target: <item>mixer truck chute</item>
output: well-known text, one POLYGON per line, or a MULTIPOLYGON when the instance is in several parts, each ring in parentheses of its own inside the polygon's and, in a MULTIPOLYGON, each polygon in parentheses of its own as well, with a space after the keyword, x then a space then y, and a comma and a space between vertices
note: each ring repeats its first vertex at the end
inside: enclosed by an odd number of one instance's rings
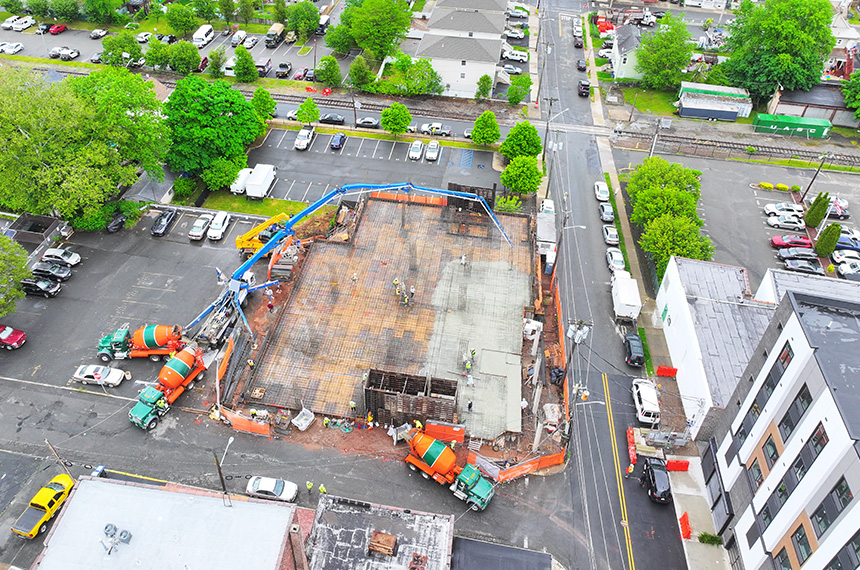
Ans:
POLYGON ((171 406, 183 392, 192 388, 195 379, 202 379, 206 368, 203 359, 203 350, 196 346, 187 346, 164 365, 159 374, 157 386, 149 386, 139 393, 138 401, 129 413, 129 418, 132 423, 140 428, 150 430, 156 426, 160 417, 167 413, 171 406))

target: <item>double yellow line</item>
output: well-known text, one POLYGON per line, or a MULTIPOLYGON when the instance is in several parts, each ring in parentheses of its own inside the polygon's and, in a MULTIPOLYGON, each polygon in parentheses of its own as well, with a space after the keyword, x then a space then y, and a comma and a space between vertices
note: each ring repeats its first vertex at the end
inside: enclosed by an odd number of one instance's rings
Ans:
POLYGON ((615 428, 613 420, 612 407, 607 375, 604 372, 601 376, 603 385, 605 401, 607 410, 607 415, 617 486, 621 513, 622 517, 621 524, 623 528, 627 552, 629 567, 630 570, 635 570, 635 563, 633 555, 632 543, 630 537, 629 521, 626 508, 626 500, 623 487, 623 480, 621 466, 619 459, 617 440, 615 434, 615 428))

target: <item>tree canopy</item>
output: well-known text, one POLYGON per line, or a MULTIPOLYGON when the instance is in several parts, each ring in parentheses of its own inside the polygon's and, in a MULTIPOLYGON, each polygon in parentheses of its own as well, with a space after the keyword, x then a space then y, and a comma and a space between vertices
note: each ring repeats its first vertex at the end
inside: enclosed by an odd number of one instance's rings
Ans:
POLYGON ((677 88, 680 84, 683 76, 681 70, 689 63, 694 46, 690 43, 691 35, 682 19, 667 13, 661 20, 656 30, 650 33, 643 34, 640 45, 636 52, 637 61, 636 70, 643 74, 642 83, 647 87, 660 90, 669 90, 677 88))
POLYGON ((272 17, 275 22, 283 24, 287 21, 288 14, 287 9, 286 0, 274 0, 272 10, 272 17))
POLYGON ((216 17, 215 4, 209 0, 192 0, 191 5, 196 16, 210 24, 216 17))
POLYGON ((27 266, 28 253, 25 249, 8 237, 0 235, 0 317, 13 313, 15 309, 17 300, 25 297, 20 285, 22 279, 29 277, 30 272, 27 266))
POLYGON ((659 217, 664 214, 669 214, 675 217, 686 217, 701 225, 696 209, 697 200, 691 193, 671 188, 662 188, 650 187, 638 193, 630 220, 635 223, 644 226, 650 221, 659 217))
POLYGON ((396 136, 405 133, 412 119, 411 114, 406 106, 400 103, 393 103, 391 106, 383 110, 381 114, 381 127, 386 131, 396 136))
POLYGON ((238 5, 237 14, 242 21, 247 25, 254 16, 255 12, 254 4, 252 0, 239 0, 238 5))
POLYGON ((184 75, 188 75, 192 71, 199 67, 201 60, 200 52, 192 43, 185 41, 180 41, 171 45, 171 49, 169 53, 169 65, 174 72, 184 75))
POLYGON ((339 86, 343 80, 339 65, 334 56, 329 55, 321 58, 318 66, 315 71, 315 76, 316 80, 326 85, 333 86, 339 86))
POLYGON ((841 236, 841 225, 838 223, 831 223, 820 233, 814 247, 817 255, 821 258, 827 258, 833 253, 841 236))
POLYGON ((251 83, 257 81, 259 75, 252 54, 243 46, 237 46, 234 51, 234 69, 236 80, 243 83, 251 83))
POLYGON ((510 160, 520 156, 527 156, 536 157, 542 152, 542 145, 541 140, 536 128, 529 121, 521 121, 511 129, 500 147, 499 152, 510 160))
POLYGON ((859 70, 852 73, 848 81, 844 81, 842 87, 842 91, 845 101, 845 106, 850 109, 854 109, 854 118, 860 119, 860 70, 859 70))
POLYGON ((208 70, 211 77, 218 79, 224 76, 224 72, 223 67, 227 60, 226 51, 225 46, 221 46, 210 51, 208 56, 209 62, 208 70))
POLYGON ((485 74, 480 77, 477 83, 477 87, 476 91, 475 98, 479 100, 486 99, 488 98, 491 92, 493 84, 492 79, 489 75, 485 74))
POLYGON ((636 168, 631 175, 626 189, 631 199, 635 204, 639 192, 654 188, 661 189, 673 189, 690 193, 696 201, 700 197, 700 186, 699 178, 702 173, 696 170, 686 168, 679 164, 669 162, 658 156, 644 159, 636 168))
MULTIPOLYGON (((90 20, 102 24, 111 24, 116 22, 118 14, 117 9, 123 5, 123 0, 84 0, 84 8, 90 20)), ((7 1, 6 9, 12 11, 8 5, 8 0, 7 1)))
POLYGON ((319 109, 315 102, 311 97, 307 97, 305 101, 297 108, 297 117, 298 121, 304 124, 308 124, 319 121, 320 113, 319 109))
POLYGON ((527 156, 519 156, 512 159, 501 175, 501 183, 510 189, 512 193, 521 194, 530 194, 536 192, 541 182, 542 174, 535 157, 527 156))
POLYGON ((276 103, 269 91, 262 87, 258 87, 254 92, 251 102, 260 121, 264 124, 270 118, 272 113, 276 107, 276 103))
MULTIPOLYGON (((364 57, 360 55, 358 55, 351 64, 349 70, 349 76, 351 84, 356 88, 361 89, 374 81, 373 75, 368 66, 364 57)), ((329 34, 327 34, 327 41, 329 34)))
POLYGON ((476 144, 487 145, 494 144, 500 139, 501 135, 498 123, 494 113, 488 110, 482 113, 475 122, 472 130, 471 137, 476 144))
POLYGON ((326 44, 337 52, 344 53, 350 49, 353 43, 369 53, 373 59, 381 60, 397 51, 409 28, 412 16, 408 3, 403 0, 364 0, 360 2, 348 2, 341 16, 339 25, 332 28, 327 35, 326 44))
POLYGON ((709 238, 699 234, 699 226, 692 220, 687 217, 674 217, 670 214, 665 214, 653 220, 647 225, 639 243, 643 250, 651 254, 657 270, 658 277, 662 278, 671 256, 675 256, 708 261, 712 259, 714 249, 709 238))
POLYGON ((123 30, 119 34, 105 36, 102 40, 103 49, 101 58, 103 63, 113 66, 126 66, 130 60, 136 60, 142 57, 143 52, 141 46, 136 40, 134 35, 129 30, 123 30))
POLYGON ((287 19, 286 28, 295 32, 301 38, 309 38, 319 26, 320 18, 319 12, 315 4, 308 0, 304 0, 287 6, 287 19))
POLYGON ((233 0, 217 0, 218 8, 221 13, 221 17, 228 25, 233 22, 236 15, 237 7, 233 0))
POLYGON ((523 101, 531 88, 533 82, 529 75, 516 75, 511 80, 511 84, 508 89, 507 94, 508 103, 512 105, 517 105, 523 101))
POLYGON ((173 2, 168 8, 165 18, 168 24, 178 36, 185 37, 198 27, 198 21, 192 8, 178 2, 173 2))
POLYGON ((819 83, 824 62, 836 43, 831 31, 832 9, 829 0, 770 0, 757 4, 744 0, 731 27, 731 35, 727 41, 727 47, 732 53, 732 57, 724 63, 726 76, 737 86, 747 88, 758 100, 771 95, 779 88, 787 90, 808 90, 819 83))

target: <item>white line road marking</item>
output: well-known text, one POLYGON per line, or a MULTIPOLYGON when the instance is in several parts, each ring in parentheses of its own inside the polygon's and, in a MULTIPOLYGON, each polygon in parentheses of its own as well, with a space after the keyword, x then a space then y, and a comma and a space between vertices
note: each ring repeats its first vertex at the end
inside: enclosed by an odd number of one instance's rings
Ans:
POLYGON ((360 138, 360 143, 358 148, 356 151, 356 155, 357 157, 360 153, 363 143, 363 141, 366 139, 360 138))
POLYGON ((310 183, 309 183, 307 188, 303 196, 301 201, 303 202, 307 201, 306 200, 307 195, 313 184, 313 182, 312 182, 310 183))
POLYGON ((94 391, 82 388, 76 388, 65 386, 59 386, 38 382, 24 380, 10 377, 0 376, 0 380, 17 383, 56 389, 66 391, 91 393, 97 395, 104 396, 127 401, 136 401, 138 398, 133 398, 123 397, 107 393, 94 391))
POLYGON ((285 200, 289 195, 292 189, 296 182, 295 180, 291 183, 290 187, 285 195, 285 199, 284 197, 285 200))
POLYGON ((391 150, 389 154, 388 160, 392 160, 391 159, 393 155, 393 152, 397 144, 395 141, 392 146, 391 150))
POLYGON ((374 148, 372 155, 372 157, 375 156, 376 151, 377 151, 379 144, 379 142, 381 141, 377 140, 376 145, 374 148))
POLYGON ((282 143, 285 138, 288 131, 286 130, 284 130, 284 134, 283 135, 279 141, 276 148, 280 148, 281 143, 282 143))

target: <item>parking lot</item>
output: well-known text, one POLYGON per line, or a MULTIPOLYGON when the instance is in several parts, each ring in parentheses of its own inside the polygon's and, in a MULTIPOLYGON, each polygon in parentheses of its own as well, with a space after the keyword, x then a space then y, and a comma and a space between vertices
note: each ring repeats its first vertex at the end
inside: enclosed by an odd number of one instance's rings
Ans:
POLYGON ((273 129, 260 147, 249 152, 249 167, 258 163, 273 164, 278 168, 277 180, 270 196, 274 198, 308 202, 319 198, 331 189, 346 183, 362 183, 380 184, 410 182, 417 185, 446 190, 449 182, 487 187, 499 184, 500 173, 492 169, 493 152, 445 146, 443 138, 440 156, 436 161, 408 159, 409 147, 413 139, 403 134, 404 140, 390 141, 349 136, 343 148, 336 150, 330 148, 331 135, 318 132, 308 150, 298 151, 293 148, 298 131, 282 129, 273 129))

